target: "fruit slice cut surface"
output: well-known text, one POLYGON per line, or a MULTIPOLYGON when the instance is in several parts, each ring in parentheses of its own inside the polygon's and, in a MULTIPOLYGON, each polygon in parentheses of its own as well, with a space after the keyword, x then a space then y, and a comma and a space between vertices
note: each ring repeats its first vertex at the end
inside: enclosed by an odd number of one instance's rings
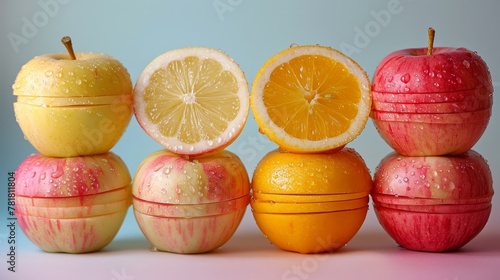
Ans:
POLYGON ((192 47, 173 50, 165 53, 156 58, 147 66, 138 79, 135 87, 134 106, 135 114, 140 125, 152 138, 169 150, 178 154, 193 155, 198 155, 222 149, 234 141, 241 131, 246 121, 249 109, 248 92, 248 85, 244 74, 237 63, 233 61, 230 57, 218 50, 201 47, 192 47))
POLYGON ((261 131, 267 135, 271 140, 286 150, 297 152, 317 152, 330 150, 343 146, 358 136, 364 128, 368 118, 371 106, 370 81, 365 71, 354 61, 337 50, 328 47, 318 46, 295 46, 282 51, 271 58, 264 64, 257 74, 252 87, 251 104, 256 121, 261 131))

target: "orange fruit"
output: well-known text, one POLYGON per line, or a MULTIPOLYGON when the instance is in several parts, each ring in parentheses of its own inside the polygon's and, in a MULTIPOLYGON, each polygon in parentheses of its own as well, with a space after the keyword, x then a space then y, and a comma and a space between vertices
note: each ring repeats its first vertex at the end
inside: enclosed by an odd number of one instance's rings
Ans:
POLYGON ((291 153, 275 150, 268 153, 258 164, 254 172, 251 185, 252 191, 251 207, 253 216, 258 227, 271 243, 284 250, 302 253, 317 253, 337 250, 344 246, 357 232, 364 222, 368 209, 369 193, 372 187, 372 181, 370 173, 363 159, 354 149, 345 148, 339 151, 330 153, 291 153))
POLYGON ((363 193, 367 195, 371 188, 372 182, 370 173, 362 157, 353 148, 345 148, 337 152, 331 153, 324 153, 304 154, 283 152, 277 149, 270 152, 264 156, 258 164, 253 174, 252 183, 252 190, 255 195, 263 194, 296 195, 306 196, 318 195, 331 198, 333 195, 363 193))
POLYGON ((169 51, 157 57, 146 67, 137 80, 134 90, 134 111, 138 122, 147 134, 171 152, 184 155, 199 155, 220 150, 232 143, 240 133, 246 121, 249 112, 248 85, 243 72, 235 61, 227 55, 218 50, 202 47, 191 47, 169 51))
POLYGON ((353 60, 339 51, 329 47, 314 45, 316 46, 294 46, 280 52, 269 59, 258 72, 253 82, 250 100, 253 113, 261 132, 265 133, 270 139, 284 149, 294 152, 318 152, 332 150, 343 146, 356 138, 363 130, 368 119, 371 108, 370 80, 365 71, 353 60))

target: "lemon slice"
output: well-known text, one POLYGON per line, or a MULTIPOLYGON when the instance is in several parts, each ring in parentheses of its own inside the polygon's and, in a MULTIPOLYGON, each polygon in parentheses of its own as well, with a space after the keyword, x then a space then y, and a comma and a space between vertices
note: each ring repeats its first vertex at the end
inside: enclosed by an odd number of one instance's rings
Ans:
POLYGON ((184 155, 199 155, 223 149, 235 140, 243 128, 249 113, 249 97, 248 84, 243 72, 235 61, 227 55, 218 50, 202 47, 191 47, 169 51, 156 58, 146 67, 137 80, 134 91, 134 110, 138 122, 147 134, 171 152, 184 155))
POLYGON ((353 140, 361 133, 365 126, 371 110, 371 102, 370 81, 365 71, 353 60, 335 49, 316 45, 314 46, 294 46, 280 52, 272 57, 261 67, 254 80, 250 100, 254 116, 260 131, 267 135, 269 139, 284 149, 293 152, 319 152, 331 150, 341 147, 353 140))

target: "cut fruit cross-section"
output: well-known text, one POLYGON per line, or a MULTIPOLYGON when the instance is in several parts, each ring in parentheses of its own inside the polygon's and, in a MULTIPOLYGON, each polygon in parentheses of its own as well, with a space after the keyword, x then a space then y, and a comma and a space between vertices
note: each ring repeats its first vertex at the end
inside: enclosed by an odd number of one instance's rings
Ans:
POLYGON ((260 130, 283 149, 294 152, 320 152, 332 150, 342 147, 357 137, 365 127, 371 108, 370 80, 365 71, 353 60, 335 49, 322 46, 292 46, 269 59, 258 72, 254 81, 250 100, 254 116, 260 130))
POLYGON ((139 77, 135 86, 134 106, 135 114, 139 124, 153 139, 172 152, 184 155, 199 155, 223 149, 234 141, 241 131, 247 119, 249 108, 249 100, 248 85, 244 74, 237 63, 233 61, 230 57, 218 50, 202 47, 191 47, 178 49, 166 52, 155 59, 146 67, 139 77))

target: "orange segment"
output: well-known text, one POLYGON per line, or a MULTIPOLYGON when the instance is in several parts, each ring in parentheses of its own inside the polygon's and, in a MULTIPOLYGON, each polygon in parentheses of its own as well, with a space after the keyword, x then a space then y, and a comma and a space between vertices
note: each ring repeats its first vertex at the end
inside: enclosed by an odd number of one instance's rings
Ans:
POLYGON ((249 109, 248 92, 248 86, 244 74, 236 63, 228 56, 217 50, 205 48, 184 48, 168 52, 153 60, 143 72, 139 78, 135 88, 135 113, 139 123, 148 134, 170 151, 180 154, 197 155, 221 149, 234 141, 241 131, 246 121, 249 109))
POLYGON ((300 46, 287 49, 275 55, 262 66, 254 81, 252 89, 251 102, 253 113, 261 131, 265 133, 269 138, 283 148, 294 152, 317 152, 335 149, 348 143, 360 134, 367 122, 371 106, 370 82, 366 72, 350 58, 331 48, 319 46, 300 46))

